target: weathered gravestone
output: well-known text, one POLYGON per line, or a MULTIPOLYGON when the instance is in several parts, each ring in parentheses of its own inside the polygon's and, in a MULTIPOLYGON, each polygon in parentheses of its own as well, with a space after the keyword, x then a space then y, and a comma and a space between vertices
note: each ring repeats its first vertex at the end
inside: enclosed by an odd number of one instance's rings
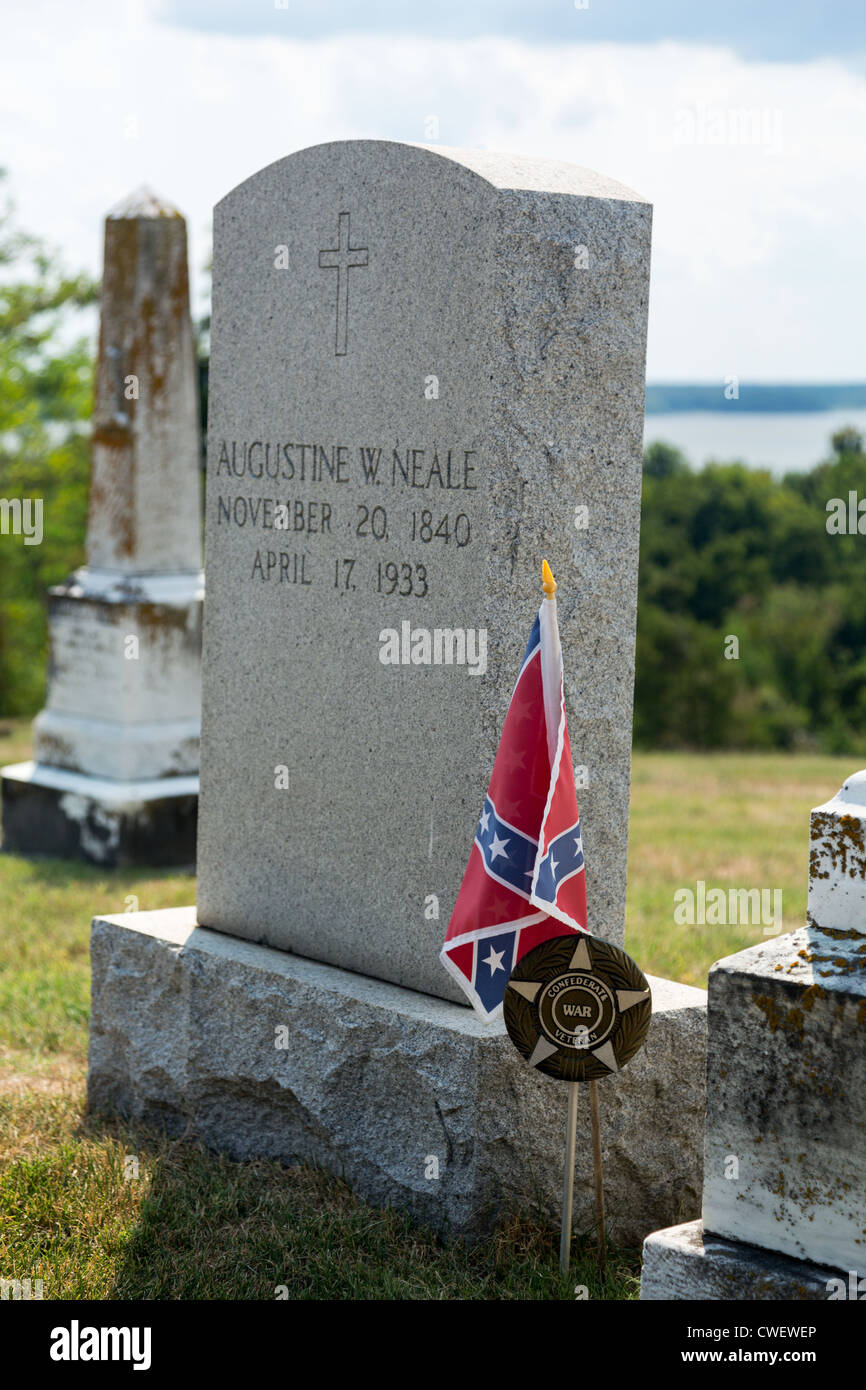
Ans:
POLYGON ((189 863, 194 860, 200 711, 201 575, 201 483, 197 380, 189 305, 186 223, 178 212, 142 188, 106 216, 100 333, 94 410, 86 566, 49 592, 50 653, 47 705, 34 722, 34 761, 3 768, 3 844, 20 852, 80 856, 106 865, 132 863, 189 863))
POLYGON ((750 948, 717 963, 710 972, 707 1107, 702 1220, 653 1233, 645 1243, 642 1298, 861 1299, 866 1295, 866 771, 849 778, 837 796, 812 812, 807 925, 802 929, 750 948))
MULTIPOLYGON (((650 208, 628 189, 581 168, 545 161, 361 140, 310 148, 260 171, 216 208, 207 500, 207 559, 198 914, 96 923, 91 1097, 143 1113, 182 1110, 208 1138, 237 1152, 268 1151, 338 1163, 376 1200, 399 1200, 442 1225, 477 1227, 483 1211, 541 1183, 556 1193, 561 1173, 561 1123, 555 1098, 518 1070, 502 1028, 483 1029, 438 961, 539 593, 542 554, 557 574, 572 747, 579 777, 591 930, 621 944, 624 921, 650 208), (176 1037, 154 1091, 144 1078, 151 1035, 145 1016, 113 993, 114 965, 139 949, 176 1037), (197 1013, 199 978, 170 1002, 192 955, 207 978, 213 1026, 197 1013), (130 1026, 136 1038, 117 1071, 119 1036, 130 1026), (441 1178, 425 1177, 424 1155, 440 1155, 441 1178), (172 956, 157 968, 160 942, 171 942, 172 956)), ((683 1059, 702 1050, 702 994, 659 983, 654 1044, 610 1098, 612 1150, 620 1143, 620 1229, 638 1230, 652 1208, 685 1210, 696 1201, 701 1085, 683 1059), (659 1146, 639 1193, 634 1153, 648 1145, 647 1115, 660 1103, 659 1146)))

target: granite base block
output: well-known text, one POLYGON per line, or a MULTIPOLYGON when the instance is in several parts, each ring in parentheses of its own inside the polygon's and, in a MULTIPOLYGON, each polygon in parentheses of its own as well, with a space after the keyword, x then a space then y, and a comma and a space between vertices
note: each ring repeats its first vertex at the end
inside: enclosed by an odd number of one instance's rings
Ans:
POLYGON ((2 787, 2 849, 7 852, 82 860, 108 868, 143 866, 158 867, 191 866, 195 863, 198 802, 198 776, 184 776, 127 782, 98 778, 29 761, 0 768, 2 787))
POLYGON ((785 1257, 754 1246, 716 1236, 705 1231, 700 1220, 653 1232, 644 1242, 641 1300, 750 1301, 755 1300, 820 1301, 842 1297, 851 1284, 848 1273, 785 1257))
MULTIPOLYGON (((393 1205, 446 1234, 482 1235, 499 1216, 516 1207, 544 1210, 556 1222, 560 1204, 567 1089, 528 1068, 499 1025, 484 1026, 468 1008, 198 926, 193 908, 95 918, 92 930, 92 1000, 88 1105, 189 1135, 237 1159, 268 1157, 287 1162, 310 1160, 344 1176, 357 1193, 378 1206, 393 1205)), ((658 1226, 698 1214, 700 1203, 705 1095, 706 994, 690 987, 651 978, 655 1013, 643 1053, 618 1077, 600 1084, 609 1225, 614 1240, 635 1244, 658 1226)), ((580 1105, 574 1228, 588 1230, 593 1224, 588 1104, 580 1105)))

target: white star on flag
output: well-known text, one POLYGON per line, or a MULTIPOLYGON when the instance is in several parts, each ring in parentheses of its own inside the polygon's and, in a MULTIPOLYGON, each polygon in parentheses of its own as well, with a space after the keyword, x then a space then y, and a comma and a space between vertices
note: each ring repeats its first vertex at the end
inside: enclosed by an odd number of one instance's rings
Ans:
POLYGON ((489 956, 481 963, 488 965, 492 976, 497 970, 504 970, 502 963, 504 951, 496 952, 491 945, 489 956))
POLYGON ((500 856, 508 858, 509 857, 505 852, 505 847, 510 841, 507 839, 500 839, 495 831, 493 841, 491 848, 491 859, 495 859, 500 856))
POLYGON ((486 832, 489 828, 489 821, 490 813, 485 809, 482 813, 480 820, 480 828, 486 832))

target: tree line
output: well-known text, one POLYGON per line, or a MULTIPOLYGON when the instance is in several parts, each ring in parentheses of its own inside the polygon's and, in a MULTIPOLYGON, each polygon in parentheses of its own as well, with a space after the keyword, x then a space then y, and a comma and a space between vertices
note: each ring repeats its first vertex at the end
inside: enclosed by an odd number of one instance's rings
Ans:
POLYGON ((713 463, 695 471, 677 450, 659 443, 646 450, 644 465, 635 696, 635 740, 645 747, 754 748, 807 748, 853 753, 866 732, 866 464, 861 435, 848 428, 832 436, 830 457, 809 471, 779 478, 739 463, 713 463))

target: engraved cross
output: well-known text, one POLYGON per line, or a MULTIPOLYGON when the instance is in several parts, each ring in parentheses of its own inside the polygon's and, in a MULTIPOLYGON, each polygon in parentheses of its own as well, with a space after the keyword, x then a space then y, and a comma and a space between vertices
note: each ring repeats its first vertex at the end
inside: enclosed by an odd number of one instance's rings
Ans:
POLYGON ((318 254, 319 268, 337 269, 336 336, 336 355, 346 355, 347 347, 349 269, 368 266, 369 248, 355 247, 350 246, 350 212, 341 212, 339 216, 338 237, 338 247, 320 250, 318 254))

